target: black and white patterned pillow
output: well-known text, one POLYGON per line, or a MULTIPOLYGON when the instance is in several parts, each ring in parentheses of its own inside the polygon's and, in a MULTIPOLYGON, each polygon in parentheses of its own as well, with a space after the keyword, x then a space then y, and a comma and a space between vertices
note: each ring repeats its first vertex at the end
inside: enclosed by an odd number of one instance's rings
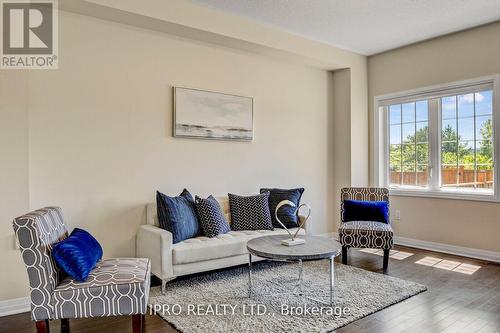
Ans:
POLYGON ((212 238, 217 236, 217 235, 226 233, 230 231, 230 227, 219 204, 216 199, 212 196, 210 196, 206 199, 201 198, 196 195, 195 204, 199 220, 201 226, 205 236, 212 238))
POLYGON ((232 194, 228 194, 231 217, 231 230, 273 230, 273 225, 272 225, 268 199, 269 199, 269 193, 267 192, 262 194, 251 196, 241 196, 232 194))

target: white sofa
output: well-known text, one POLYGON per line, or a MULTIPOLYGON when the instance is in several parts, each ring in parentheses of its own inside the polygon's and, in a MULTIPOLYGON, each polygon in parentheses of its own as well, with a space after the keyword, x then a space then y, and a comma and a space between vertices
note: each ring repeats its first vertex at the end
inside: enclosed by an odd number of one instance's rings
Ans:
MULTIPOLYGON (((248 263, 248 253, 246 247, 247 241, 253 238, 265 235, 272 235, 287 234, 284 229, 245 231, 231 231, 213 238, 202 236, 185 240, 173 245, 173 238, 170 232, 159 227, 156 207, 156 203, 149 203, 146 208, 146 225, 142 225, 139 229, 136 240, 137 257, 151 258, 151 272, 162 280, 162 292, 167 282, 179 276, 228 267, 248 263)), ((218 198, 227 220, 231 223, 228 198, 218 198)), ((303 235, 306 233, 305 228, 300 230, 299 234, 303 235)), ((289 230, 296 233, 297 228, 289 230)), ((304 217, 299 215, 300 220, 303 221, 304 217)), ((255 260, 262 260, 260 257, 255 260)))

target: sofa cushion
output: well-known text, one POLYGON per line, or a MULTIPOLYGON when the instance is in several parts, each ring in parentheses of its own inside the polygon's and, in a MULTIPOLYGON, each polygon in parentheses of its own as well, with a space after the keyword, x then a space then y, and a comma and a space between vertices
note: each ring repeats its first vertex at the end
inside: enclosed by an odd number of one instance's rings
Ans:
POLYGON ((150 259, 138 258, 114 258, 100 261, 90 273, 85 283, 69 278, 64 279, 55 289, 53 293, 53 304, 55 319, 64 318, 80 318, 139 314, 145 314, 148 302, 150 277, 150 259))
POLYGON ((297 207, 299 207, 301 197, 304 191, 304 188, 287 189, 269 188, 262 188, 259 193, 269 192, 269 207, 273 226, 276 228, 283 228, 283 226, 276 220, 275 213, 276 208, 279 203, 284 200, 288 200, 294 203, 295 207, 287 205, 281 207, 278 213, 278 217, 283 224, 288 228, 293 228, 298 227, 297 207))
MULTIPOLYGON (((246 246, 248 240, 258 237, 268 235, 275 235, 286 234, 285 229, 274 229, 273 231, 267 230, 230 231, 229 233, 219 235, 215 238, 201 237, 192 238, 173 245, 173 264, 184 264, 188 263, 215 259, 239 255, 248 253, 246 246)), ((301 229, 298 235, 305 235, 305 230, 301 229)), ((289 230, 293 233, 296 232, 297 228, 289 230)))
POLYGON ((172 233, 173 237, 173 243, 177 243, 183 240, 198 236, 200 235, 201 228, 196 213, 194 199, 190 193, 185 188, 180 195, 176 197, 170 197, 158 191, 156 195, 157 205, 157 213, 160 227, 172 233))
POLYGON ((228 195, 229 199, 229 203, 232 222, 231 227, 232 230, 273 230, 269 208, 268 197, 269 199, 269 193, 267 192, 262 194, 250 196, 241 196, 229 193, 228 195))
POLYGON ((216 237, 217 235, 226 233, 230 231, 229 225, 225 217, 221 207, 216 199, 212 195, 205 199, 196 196, 195 204, 196 208, 199 218, 202 229, 205 236, 211 238, 216 237))

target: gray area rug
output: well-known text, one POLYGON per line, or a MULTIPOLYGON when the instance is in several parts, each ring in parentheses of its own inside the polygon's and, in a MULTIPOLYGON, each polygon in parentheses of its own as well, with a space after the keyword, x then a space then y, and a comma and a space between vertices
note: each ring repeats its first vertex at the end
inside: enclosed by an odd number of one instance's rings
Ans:
POLYGON ((298 263, 262 262, 255 264, 253 277, 254 293, 252 299, 248 298, 248 271, 245 266, 169 282, 166 294, 162 295, 159 287, 151 288, 150 301, 151 307, 157 309, 156 313, 184 333, 201 332, 328 332, 396 303, 400 302, 427 289, 424 285, 337 263, 335 265, 335 304, 333 308, 321 302, 329 299, 329 277, 328 260, 304 262, 304 276, 301 294, 296 288, 298 272, 298 263))

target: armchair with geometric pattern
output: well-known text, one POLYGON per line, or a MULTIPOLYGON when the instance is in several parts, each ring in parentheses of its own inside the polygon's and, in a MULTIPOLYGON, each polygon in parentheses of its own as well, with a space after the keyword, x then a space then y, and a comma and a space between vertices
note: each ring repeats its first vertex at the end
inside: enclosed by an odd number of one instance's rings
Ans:
POLYGON ((53 245, 68 236, 61 209, 57 207, 45 207, 14 219, 13 224, 14 230, 18 239, 23 259, 27 269, 30 287, 31 309, 32 320, 36 321, 37 333, 44 333, 49 331, 49 320, 61 319, 61 330, 69 331, 69 318, 78 318, 132 315, 133 333, 140 333, 147 307, 150 283, 150 259, 138 258, 123 258, 107 259, 99 261, 86 280, 82 282, 77 281, 67 276, 55 263, 52 257, 51 252, 53 245))
POLYGON ((339 241, 342 246, 342 260, 343 264, 347 264, 347 253, 349 248, 365 248, 382 249, 384 254, 383 259, 383 272, 387 271, 390 250, 393 246, 393 239, 394 233, 389 219, 389 223, 385 223, 376 221, 344 221, 344 200, 377 201, 385 201, 389 207, 389 192, 387 188, 350 187, 341 189, 341 224, 338 231, 339 237, 339 241))

